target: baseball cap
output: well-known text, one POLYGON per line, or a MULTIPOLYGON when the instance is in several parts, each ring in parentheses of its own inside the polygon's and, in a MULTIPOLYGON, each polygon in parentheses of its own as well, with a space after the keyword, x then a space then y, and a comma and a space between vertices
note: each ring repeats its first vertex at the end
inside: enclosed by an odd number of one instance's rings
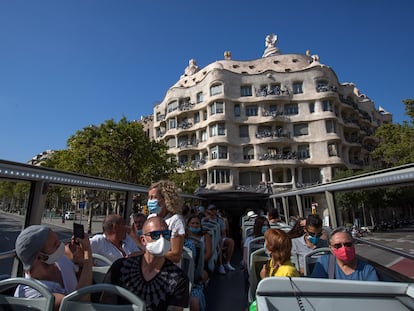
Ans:
POLYGON ((217 208, 214 204, 210 204, 208 207, 208 210, 217 209, 217 208))
POLYGON ((16 252, 18 257, 21 261, 23 265, 24 270, 29 271, 35 259, 37 254, 42 250, 45 245, 47 241, 50 229, 48 227, 40 225, 31 225, 23 230, 19 235, 16 240, 15 245, 16 252))

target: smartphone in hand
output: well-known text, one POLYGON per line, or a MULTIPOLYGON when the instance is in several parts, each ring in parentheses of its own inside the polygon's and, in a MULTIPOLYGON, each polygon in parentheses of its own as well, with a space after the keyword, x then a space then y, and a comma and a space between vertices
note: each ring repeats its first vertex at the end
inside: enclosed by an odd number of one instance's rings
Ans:
POLYGON ((74 223, 73 224, 73 233, 75 241, 76 241, 77 238, 83 239, 84 237, 84 226, 82 224, 74 223))

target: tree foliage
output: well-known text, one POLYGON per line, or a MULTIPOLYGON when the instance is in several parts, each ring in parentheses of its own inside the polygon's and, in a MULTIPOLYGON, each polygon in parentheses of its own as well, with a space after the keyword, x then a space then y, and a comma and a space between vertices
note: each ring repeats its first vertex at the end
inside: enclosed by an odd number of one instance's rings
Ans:
POLYGON ((98 126, 90 126, 78 131, 67 140, 67 149, 58 151, 54 155, 51 160, 46 162, 46 166, 52 167, 63 170, 137 184, 148 185, 152 182, 166 177, 173 173, 176 169, 176 164, 170 161, 166 152, 167 148, 164 144, 155 141, 151 141, 145 133, 140 123, 123 118, 117 123, 113 120, 108 120, 104 123, 98 126))
POLYGON ((397 166, 414 162, 414 127, 413 129, 414 121, 414 100, 410 99, 402 101, 405 105, 406 114, 412 119, 410 123, 404 121, 403 124, 383 124, 376 130, 375 135, 379 140, 379 144, 372 154, 372 158, 381 162, 386 167, 390 167, 397 166))

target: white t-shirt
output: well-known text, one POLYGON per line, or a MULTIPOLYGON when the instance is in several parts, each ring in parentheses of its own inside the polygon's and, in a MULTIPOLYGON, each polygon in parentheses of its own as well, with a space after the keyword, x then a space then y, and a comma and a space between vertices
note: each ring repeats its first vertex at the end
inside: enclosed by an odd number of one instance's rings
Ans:
MULTIPOLYGON (((101 255, 107 258, 113 262, 118 259, 124 257, 123 253, 114 245, 108 240, 106 238, 105 234, 98 234, 90 238, 90 242, 92 253, 96 253, 101 255)), ((127 234, 124 240, 122 240, 121 246, 124 251, 126 255, 128 255, 134 252, 138 252, 139 248, 131 237, 127 234)), ((105 266, 108 264, 103 263, 97 259, 94 265, 99 266, 105 266)))
MULTIPOLYGON (((64 285, 63 288, 59 282, 43 280, 32 279, 42 284, 49 289, 50 292, 54 293, 58 293, 66 295, 76 290, 78 283, 76 275, 76 267, 71 260, 69 260, 66 256, 62 256, 56 263, 56 265, 60 271, 64 285)), ((16 289, 14 296, 16 297, 35 298, 43 296, 37 291, 29 286, 23 285, 19 285, 16 289)), ((26 274, 25 277, 30 279, 30 276, 26 274)))
POLYGON ((184 219, 182 215, 176 214, 172 215, 172 217, 169 213, 164 219, 167 224, 168 227, 172 232, 171 238, 175 238, 179 235, 185 235, 185 224, 184 219))

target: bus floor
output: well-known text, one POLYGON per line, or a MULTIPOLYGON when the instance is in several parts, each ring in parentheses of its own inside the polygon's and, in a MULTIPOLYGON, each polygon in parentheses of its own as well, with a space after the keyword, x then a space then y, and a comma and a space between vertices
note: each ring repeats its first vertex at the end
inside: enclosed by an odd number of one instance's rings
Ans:
POLYGON ((206 311, 246 311, 248 306, 247 297, 248 285, 244 270, 241 269, 242 252, 240 248, 236 246, 231 263, 236 269, 235 271, 227 271, 226 275, 222 275, 217 272, 213 273, 205 290, 206 300, 206 311))

